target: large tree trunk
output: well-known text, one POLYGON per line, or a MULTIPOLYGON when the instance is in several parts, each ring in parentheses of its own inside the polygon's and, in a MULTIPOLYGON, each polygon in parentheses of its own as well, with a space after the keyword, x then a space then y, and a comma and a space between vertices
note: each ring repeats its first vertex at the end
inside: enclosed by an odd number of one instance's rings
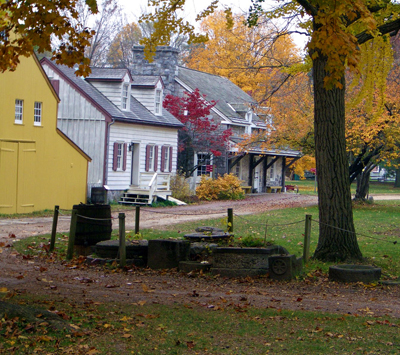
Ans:
POLYGON ((344 77, 339 81, 344 87, 327 90, 324 86, 324 78, 329 74, 325 71, 326 59, 320 54, 313 62, 314 96, 314 104, 315 152, 318 183, 319 213, 319 241, 314 255, 317 259, 329 261, 344 260, 350 258, 361 259, 362 255, 358 245, 353 222, 352 205, 350 188, 348 158, 346 152, 345 129, 345 82, 344 77))
POLYGON ((369 192, 369 189, 370 173, 376 166, 377 165, 370 162, 367 165, 364 169, 361 174, 358 175, 356 179, 357 183, 356 191, 355 195, 354 200, 359 201, 365 201, 369 192))
POLYGON ((394 187, 400 187, 400 168, 396 169, 396 174, 394 187))

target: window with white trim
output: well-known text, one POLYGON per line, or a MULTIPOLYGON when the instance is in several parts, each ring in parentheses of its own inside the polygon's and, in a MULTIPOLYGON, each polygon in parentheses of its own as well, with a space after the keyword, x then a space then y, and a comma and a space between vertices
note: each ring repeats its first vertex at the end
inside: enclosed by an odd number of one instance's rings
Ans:
POLYGON ((270 171, 270 179, 273 180, 275 179, 275 163, 271 165, 269 169, 270 171))
POLYGON ((17 99, 15 101, 15 123, 20 124, 24 123, 23 122, 23 100, 17 99))
POLYGON ((158 146, 153 144, 148 144, 146 147, 146 154, 145 171, 150 172, 156 172, 158 168, 158 146))
POLYGON ((211 155, 206 153, 198 153, 197 156, 197 165, 198 163, 197 170, 197 176, 206 175, 210 175, 211 170, 212 168, 211 155))
POLYGON ((123 85, 122 92, 122 108, 123 110, 127 110, 128 109, 129 99, 129 84, 124 83, 123 85))
POLYGON ((34 125, 37 126, 41 126, 42 118, 42 103, 40 102, 35 102, 34 105, 34 125))
POLYGON ((155 146, 151 145, 148 151, 148 161, 149 171, 154 171, 154 152, 155 146))
POLYGON ((117 170, 122 170, 123 154, 123 143, 118 143, 117 152, 117 170))
POLYGON ((157 115, 161 115, 162 103, 162 90, 158 89, 156 89, 155 94, 155 114, 157 115))

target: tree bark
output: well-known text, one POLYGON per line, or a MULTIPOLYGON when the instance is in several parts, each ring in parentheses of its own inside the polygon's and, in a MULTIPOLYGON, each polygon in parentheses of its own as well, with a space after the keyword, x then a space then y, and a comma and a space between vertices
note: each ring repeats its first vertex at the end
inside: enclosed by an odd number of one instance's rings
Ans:
POLYGON ((314 100, 315 153, 318 184, 319 212, 319 239, 314 258, 322 260, 332 261, 363 258, 357 242, 353 219, 349 175, 348 157, 346 152, 345 129, 345 81, 343 76, 340 81, 342 88, 335 88, 328 90, 324 87, 324 78, 330 74, 325 71, 326 58, 319 53, 318 57, 313 60, 314 100))
POLYGON ((394 187, 400 187, 400 168, 396 169, 396 175, 394 187))
POLYGON ((369 163, 364 169, 361 174, 360 173, 357 177, 357 185, 354 200, 359 201, 366 201, 368 193, 369 193, 369 185, 370 175, 371 171, 375 168, 376 165, 372 163, 369 163))

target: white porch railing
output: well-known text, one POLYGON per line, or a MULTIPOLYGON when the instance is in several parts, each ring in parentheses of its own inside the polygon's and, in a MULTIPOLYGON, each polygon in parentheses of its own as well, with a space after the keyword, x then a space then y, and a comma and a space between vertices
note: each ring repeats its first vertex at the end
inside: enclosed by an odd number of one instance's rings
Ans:
POLYGON ((154 191, 169 191, 170 189, 170 180, 171 174, 169 173, 141 173, 140 176, 140 181, 139 188, 146 190, 151 190, 153 186, 154 191))

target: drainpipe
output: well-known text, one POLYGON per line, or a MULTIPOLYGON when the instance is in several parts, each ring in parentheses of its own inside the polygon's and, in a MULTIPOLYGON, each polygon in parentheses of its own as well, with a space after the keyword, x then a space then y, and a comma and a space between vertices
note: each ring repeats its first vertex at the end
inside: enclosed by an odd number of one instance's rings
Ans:
POLYGON ((107 125, 106 139, 105 156, 104 163, 104 167, 103 182, 104 180, 103 186, 106 185, 107 185, 108 181, 108 159, 109 153, 108 155, 109 150, 110 132, 110 127, 115 123, 115 119, 113 118, 112 117, 112 122, 107 125))

